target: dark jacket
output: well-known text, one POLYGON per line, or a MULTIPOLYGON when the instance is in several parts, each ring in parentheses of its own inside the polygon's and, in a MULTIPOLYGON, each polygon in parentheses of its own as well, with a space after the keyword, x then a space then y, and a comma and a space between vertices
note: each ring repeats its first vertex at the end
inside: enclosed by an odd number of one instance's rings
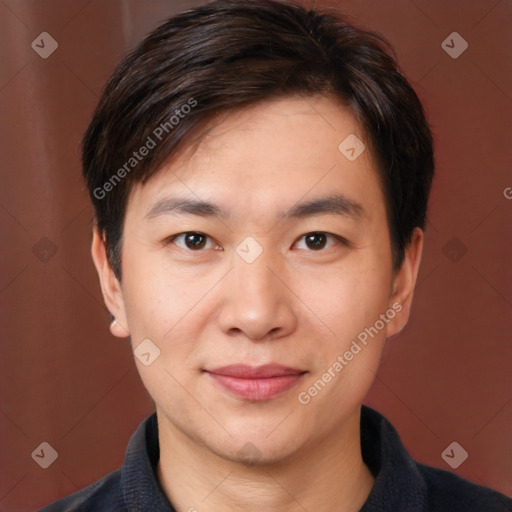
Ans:
MULTIPOLYGON (((447 471, 427 466, 413 460, 404 448, 396 431, 388 420, 375 410, 363 405, 361 413, 361 442, 363 459, 376 479, 370 494, 360 512, 512 512, 512 500, 494 490, 478 485, 447 471)), ((156 412, 141 422, 128 445, 123 466, 89 486, 44 508, 39 512, 176 512, 164 494, 157 479, 156 468, 159 458, 159 445, 156 412)))

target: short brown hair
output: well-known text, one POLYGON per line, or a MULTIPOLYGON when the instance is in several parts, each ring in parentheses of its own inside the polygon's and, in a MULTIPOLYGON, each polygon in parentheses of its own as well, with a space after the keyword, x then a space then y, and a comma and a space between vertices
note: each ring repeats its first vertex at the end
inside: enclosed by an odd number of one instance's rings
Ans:
POLYGON ((83 140, 83 172, 94 207, 99 230, 105 236, 109 260, 116 275, 121 279, 121 252, 123 225, 128 197, 133 184, 145 181, 179 149, 191 143, 194 135, 205 129, 219 113, 226 113, 249 105, 284 96, 329 94, 350 107, 363 128, 378 167, 386 201, 394 270, 403 262, 404 250, 416 225, 424 229, 428 199, 434 170, 432 135, 419 99, 411 86, 399 70, 391 48, 381 35, 357 28, 335 12, 309 9, 298 4, 271 0, 219 0, 179 14, 168 20, 153 31, 119 64, 108 83, 83 140))

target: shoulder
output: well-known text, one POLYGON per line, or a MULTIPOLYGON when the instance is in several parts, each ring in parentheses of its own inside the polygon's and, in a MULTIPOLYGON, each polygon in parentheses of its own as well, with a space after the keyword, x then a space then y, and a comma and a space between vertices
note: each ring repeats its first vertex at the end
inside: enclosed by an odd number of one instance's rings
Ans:
POLYGON ((426 484, 427 496, 427 505, 426 509, 430 512, 512 512, 512 499, 490 488, 479 485, 448 471, 425 465, 417 462, 416 465, 426 484))
POLYGON ((380 413, 363 405, 361 413, 361 444, 363 459, 376 478, 373 488, 362 511, 367 512, 395 512, 399 511, 418 512, 512 512, 512 499, 490 488, 476 484, 452 472, 423 464, 413 459, 404 446, 399 435, 391 423, 380 413))
POLYGON ((119 512, 125 511, 121 493, 121 488, 120 484, 121 472, 119 468, 89 486, 78 491, 40 509, 40 512, 119 512))

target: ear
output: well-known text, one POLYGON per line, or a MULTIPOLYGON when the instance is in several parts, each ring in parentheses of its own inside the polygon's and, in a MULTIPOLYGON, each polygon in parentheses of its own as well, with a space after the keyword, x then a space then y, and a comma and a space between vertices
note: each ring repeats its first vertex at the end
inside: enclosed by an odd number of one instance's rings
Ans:
POLYGON ((412 233, 411 240, 405 250, 404 259, 393 280, 392 289, 389 305, 397 314, 386 324, 386 337, 390 337, 399 333, 405 326, 409 318, 414 290, 422 254, 424 237, 423 231, 417 226, 412 233))
POLYGON ((96 224, 93 229, 93 237, 91 251, 93 261, 99 276, 104 301, 108 309, 115 319, 110 326, 111 333, 115 336, 121 337, 125 337, 129 336, 129 330, 127 326, 125 306, 121 285, 114 272, 107 257, 107 252, 104 238, 99 232, 96 224))

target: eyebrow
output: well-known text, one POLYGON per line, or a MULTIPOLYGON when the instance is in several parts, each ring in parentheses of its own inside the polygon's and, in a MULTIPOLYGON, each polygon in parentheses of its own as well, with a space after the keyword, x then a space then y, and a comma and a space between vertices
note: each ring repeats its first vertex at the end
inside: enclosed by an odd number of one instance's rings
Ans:
MULTIPOLYGON (((288 217, 289 218, 302 218, 310 216, 326 214, 334 214, 357 219, 364 215, 365 211, 361 204, 354 201, 341 194, 337 194, 296 204, 289 211, 282 211, 277 214, 278 218, 288 217)), ((151 220, 159 216, 167 214, 186 214, 207 217, 217 216, 221 218, 228 217, 227 212, 217 205, 213 203, 201 200, 182 198, 165 197, 153 204, 148 212, 145 216, 146 219, 151 220)))
POLYGON ((282 212, 281 216, 286 216, 292 218, 300 218, 323 214, 332 214, 356 218, 364 217, 365 211, 361 204, 352 200, 341 194, 337 194, 294 205, 288 212, 282 212))
POLYGON ((145 218, 150 220, 156 217, 166 214, 189 214, 201 216, 213 216, 226 217, 226 213, 221 208, 214 204, 206 201, 181 198, 176 198, 166 197, 154 203, 146 215, 145 218))

